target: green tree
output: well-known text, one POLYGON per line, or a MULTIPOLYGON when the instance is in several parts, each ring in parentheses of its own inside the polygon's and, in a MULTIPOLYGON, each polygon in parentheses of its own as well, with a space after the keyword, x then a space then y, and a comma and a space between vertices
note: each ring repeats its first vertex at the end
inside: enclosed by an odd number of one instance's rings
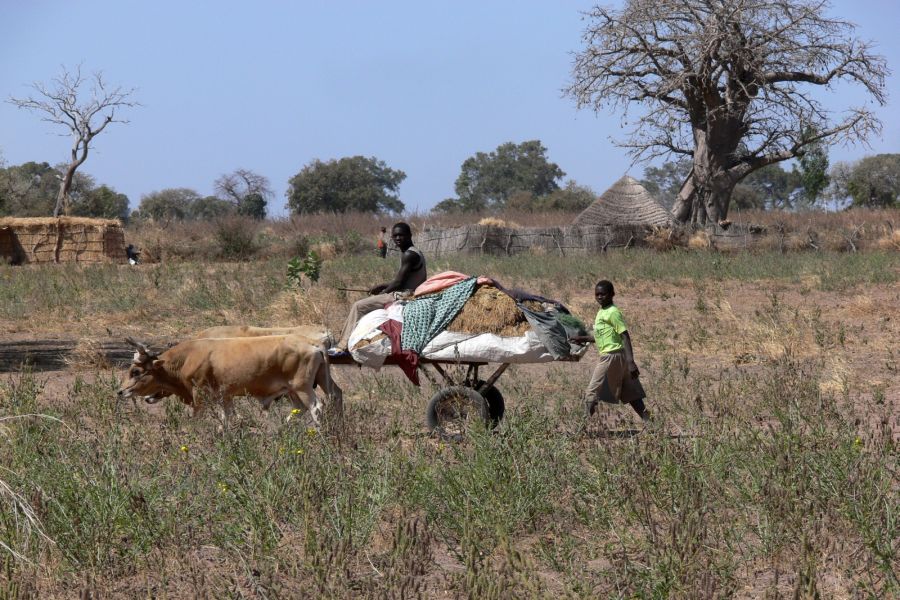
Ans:
POLYGON ((812 144, 799 160, 799 179, 803 189, 803 196, 806 203, 811 206, 820 198, 829 184, 828 170, 830 165, 826 147, 820 143, 812 144))
POLYGON ((434 207, 441 211, 453 210, 474 211, 502 209, 513 194, 525 192, 537 199, 559 190, 558 180, 566 176, 558 165, 548 161, 546 154, 547 150, 538 139, 517 144, 510 142, 502 144, 494 151, 489 153, 479 152, 465 160, 455 184, 458 200, 447 199, 434 207))
POLYGON ((574 180, 568 180, 563 188, 554 191, 547 195, 537 198, 535 204, 535 212, 550 211, 576 212, 584 210, 596 201, 597 195, 595 191, 589 187, 577 184, 574 180))
POLYGON ((762 204, 752 208, 787 209, 793 209, 798 196, 802 195, 802 183, 800 174, 795 168, 790 171, 785 170, 778 164, 771 164, 748 175, 740 184, 756 192, 762 204))
POLYGON ((737 208, 742 210, 759 209, 764 209, 766 204, 766 200, 763 194, 757 189, 752 186, 742 183, 738 183, 735 187, 732 193, 732 204, 737 208))
POLYGON ((658 167, 652 166, 645 168, 644 177, 640 182, 665 208, 671 209, 681 188, 686 180, 690 175, 692 165, 689 159, 680 159, 675 161, 667 161, 658 167))
POLYGON ((239 215, 251 217, 258 220, 264 219, 266 215, 267 200, 259 193, 251 193, 242 197, 238 204, 237 211, 239 215))
POLYGON ((872 45, 857 37, 854 24, 829 16, 828 0, 626 0, 617 8, 594 7, 588 15, 583 48, 575 57, 571 84, 567 91, 579 107, 589 107, 597 111, 610 107, 625 110, 631 126, 622 144, 637 160, 665 156, 690 157, 693 167, 671 211, 681 221, 726 223, 733 188, 752 172, 775 163, 801 157, 812 145, 864 140, 879 129, 878 116, 866 105, 843 112, 828 110, 810 87, 833 88, 841 82, 860 86, 862 93, 882 106, 886 101, 886 78, 889 73, 885 59, 872 51, 872 45))
POLYGON ((188 213, 185 218, 197 220, 213 220, 233 214, 236 212, 235 206, 227 200, 222 199, 216 196, 205 196, 207 197, 197 198, 190 203, 188 213))
POLYGON ((287 194, 287 207, 294 213, 342 212, 354 211, 374 213, 381 212, 401 213, 406 208, 397 195, 400 183, 407 177, 403 171, 389 168, 384 162, 373 157, 353 156, 325 162, 316 159, 303 167, 301 171, 290 179, 287 194))
MULTIPOLYGON (((53 167, 48 163, 29 162, 4 168, 0 177, 0 194, 4 198, 2 211, 6 214, 24 217, 46 216, 52 213, 56 202, 60 181, 62 179, 61 166, 53 167)), ((74 202, 80 202, 95 186, 94 179, 89 175, 82 173, 74 173, 69 188, 68 197, 74 202)))
POLYGON ((900 154, 881 154, 867 157, 853 164, 839 163, 832 169, 831 176, 833 188, 831 194, 835 199, 851 198, 853 205, 873 207, 894 207, 900 202, 900 154))
POLYGON ((104 184, 74 197, 71 206, 71 214, 79 216, 112 219, 119 219, 126 221, 128 217, 129 203, 128 197, 124 194, 119 193, 104 184))
POLYGON ((188 188, 169 188, 154 192, 142 196, 138 209, 133 216, 139 219, 167 223, 171 221, 188 220, 194 218, 194 204, 202 198, 196 191, 188 188))

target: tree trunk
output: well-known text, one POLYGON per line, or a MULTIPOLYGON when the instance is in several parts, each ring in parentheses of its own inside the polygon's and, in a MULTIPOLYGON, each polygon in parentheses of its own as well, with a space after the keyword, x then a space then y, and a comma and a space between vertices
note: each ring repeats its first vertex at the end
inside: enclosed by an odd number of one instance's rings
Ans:
MULTIPOLYGON (((726 221, 732 192, 737 180, 729 170, 730 164, 724 164, 721 155, 725 154, 721 148, 712 148, 708 142, 706 132, 701 128, 697 128, 694 133, 695 145, 692 168, 679 193, 672 210, 674 218, 682 223, 690 222, 695 225, 702 226, 708 222, 721 223, 726 221)), ((725 144, 726 150, 730 150, 730 144, 725 144)))
POLYGON ((53 214, 54 217, 59 217, 61 213, 68 214, 69 204, 69 194, 78 164, 72 164, 69 165, 64 176, 60 182, 60 186, 53 214))

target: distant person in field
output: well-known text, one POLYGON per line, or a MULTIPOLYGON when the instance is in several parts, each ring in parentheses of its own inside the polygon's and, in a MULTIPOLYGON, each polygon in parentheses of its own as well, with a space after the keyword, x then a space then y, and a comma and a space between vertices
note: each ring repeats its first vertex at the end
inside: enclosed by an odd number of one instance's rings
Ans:
POLYGON ((585 343, 594 342, 599 352, 600 358, 584 394, 585 414, 588 418, 594 414, 600 401, 613 404, 628 403, 645 422, 651 418, 644 404, 645 392, 638 378, 640 373, 634 358, 632 344, 626 323, 619 309, 613 303, 615 292, 613 284, 608 279, 596 282, 594 293, 600 308, 596 316, 592 335, 574 336, 569 339, 575 343, 585 343))
POLYGON ((401 251, 401 263, 398 271, 393 280, 373 287, 368 290, 369 296, 358 301, 352 305, 337 345, 330 353, 334 355, 348 351, 349 337, 361 317, 394 301, 398 293, 410 293, 427 279, 425 256, 413 244, 410 226, 404 222, 399 222, 392 227, 391 238, 394 244, 401 251))
POLYGON ((138 263, 140 252, 130 243, 126 248, 126 256, 128 261, 130 265, 135 265, 138 263))
POLYGON ((386 231, 386 227, 382 226, 378 235, 376 245, 379 254, 382 259, 386 258, 387 250, 387 241, 386 239, 387 235, 386 231))

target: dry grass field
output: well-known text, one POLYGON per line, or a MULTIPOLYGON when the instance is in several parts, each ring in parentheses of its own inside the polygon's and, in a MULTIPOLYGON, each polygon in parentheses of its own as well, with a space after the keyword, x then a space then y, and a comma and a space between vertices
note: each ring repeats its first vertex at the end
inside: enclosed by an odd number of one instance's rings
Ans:
POLYGON ((334 377, 346 392, 343 426, 316 432, 281 403, 266 415, 250 399, 241 400, 231 430, 219 435, 212 415, 196 420, 172 397, 153 406, 115 400, 122 369, 107 365, 92 351, 98 340, 129 335, 148 341, 183 338, 208 325, 239 323, 258 325, 321 324, 338 331, 354 295, 337 287, 363 287, 391 276, 394 262, 337 253, 324 263, 319 283, 288 284, 284 257, 262 254, 248 262, 171 261, 129 266, 0 267, 0 340, 76 338, 82 343, 65 371, 0 373, 0 598, 560 598, 762 598, 883 598, 900 595, 898 451, 900 432, 900 253, 875 249, 857 253, 804 252, 719 255, 711 252, 630 250, 589 257, 442 258, 428 263, 431 274, 446 269, 482 275, 558 299, 588 323, 594 318, 592 283, 601 276, 615 281, 655 420, 646 429, 627 407, 604 406, 583 431, 580 395, 595 361, 511 367, 497 383, 507 401, 506 417, 496 432, 473 431, 463 442, 445 442, 425 434, 423 409, 435 386, 412 387, 398 371, 334 367, 334 377))

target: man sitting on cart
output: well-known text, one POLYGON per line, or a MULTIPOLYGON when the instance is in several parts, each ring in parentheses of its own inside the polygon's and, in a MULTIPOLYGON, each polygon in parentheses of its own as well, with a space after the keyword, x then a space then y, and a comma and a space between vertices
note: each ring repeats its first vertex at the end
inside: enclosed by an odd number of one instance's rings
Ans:
POLYGON ((350 335, 361 317, 394 301, 398 295, 409 294, 427 279, 426 262, 423 253, 413 245, 411 229, 406 222, 398 222, 392 227, 391 238, 394 244, 401 252, 401 263, 398 271, 393 280, 373 287, 368 290, 369 296, 357 301, 352 305, 336 347, 328 351, 333 357, 347 352, 350 335))

